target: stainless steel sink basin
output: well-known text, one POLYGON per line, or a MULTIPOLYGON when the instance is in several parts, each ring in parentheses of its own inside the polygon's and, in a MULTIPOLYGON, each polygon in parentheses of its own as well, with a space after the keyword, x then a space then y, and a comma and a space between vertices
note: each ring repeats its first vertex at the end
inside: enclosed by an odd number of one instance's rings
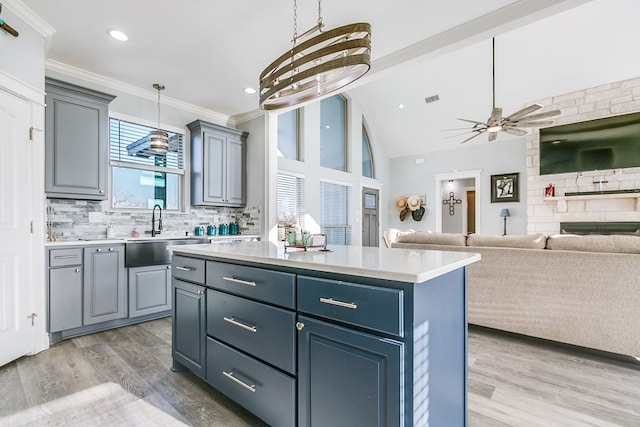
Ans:
POLYGON ((135 267, 170 264, 171 262, 171 252, 166 250, 167 245, 176 245, 195 244, 208 243, 209 239, 162 239, 154 238, 147 240, 133 240, 125 242, 125 267, 135 267))

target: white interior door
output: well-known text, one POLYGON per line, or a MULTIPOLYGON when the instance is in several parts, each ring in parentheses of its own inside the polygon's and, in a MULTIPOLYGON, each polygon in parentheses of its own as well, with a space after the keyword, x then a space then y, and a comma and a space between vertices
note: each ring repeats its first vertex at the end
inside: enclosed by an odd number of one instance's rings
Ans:
POLYGON ((33 286, 31 273, 32 269, 32 237, 31 228, 32 206, 32 145, 29 139, 29 130, 31 123, 31 102, 10 93, 0 87, 0 322, 0 366, 32 351, 33 347, 33 334, 32 319, 28 316, 33 312, 32 303, 33 286))

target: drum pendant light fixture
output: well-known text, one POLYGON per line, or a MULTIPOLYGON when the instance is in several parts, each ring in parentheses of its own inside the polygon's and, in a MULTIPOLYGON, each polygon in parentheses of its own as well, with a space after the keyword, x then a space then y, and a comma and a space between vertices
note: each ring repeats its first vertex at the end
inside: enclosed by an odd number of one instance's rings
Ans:
POLYGON ((160 91, 165 89, 165 86, 157 83, 152 85, 158 91, 158 99, 157 103, 158 107, 158 123, 157 130, 150 132, 149 136, 149 140, 150 150, 156 153, 165 153, 168 151, 169 147, 168 135, 167 132, 160 130, 160 91))
POLYGON ((268 66, 260 75, 260 107, 265 110, 273 110, 293 106, 333 92, 355 81, 370 69, 371 27, 369 23, 357 23, 346 25, 323 32, 323 26, 321 0, 318 0, 318 24, 299 36, 297 32, 297 2, 294 0, 293 13, 293 32, 292 47, 268 66))

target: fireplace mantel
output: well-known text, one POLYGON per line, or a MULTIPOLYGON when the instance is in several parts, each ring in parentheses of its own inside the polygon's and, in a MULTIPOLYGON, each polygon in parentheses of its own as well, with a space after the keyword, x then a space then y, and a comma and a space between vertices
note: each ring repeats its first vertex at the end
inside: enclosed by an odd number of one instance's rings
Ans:
POLYGON ((625 193, 601 194, 575 195, 569 196, 548 196, 544 197, 544 202, 557 203, 557 212, 566 214, 567 210, 568 201, 583 201, 594 200, 617 199, 636 199, 636 210, 640 210, 640 193, 634 192, 623 192, 625 193))

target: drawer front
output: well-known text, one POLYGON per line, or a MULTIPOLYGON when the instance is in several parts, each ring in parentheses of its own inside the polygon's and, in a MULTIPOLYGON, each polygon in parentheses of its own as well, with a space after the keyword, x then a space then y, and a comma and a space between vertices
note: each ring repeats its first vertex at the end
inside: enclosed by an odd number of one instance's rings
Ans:
POLYGON ((270 425, 275 426, 295 426, 295 379, 286 375, 211 338, 207 338, 207 382, 234 401, 243 406, 270 425))
POLYGON ((244 351, 251 355, 290 373, 295 374, 295 313, 214 290, 207 289, 207 334, 244 351))
POLYGON ((304 312, 339 321, 398 336, 404 336, 403 311, 403 291, 394 289, 382 288, 346 282, 302 276, 298 276, 298 310, 304 312))
POLYGON ((295 308, 295 275, 287 273, 273 271, 212 261, 207 261, 207 285, 214 288, 260 301, 266 302, 293 309, 295 308))
POLYGON ((205 278, 205 260, 190 258, 184 256, 174 255, 172 258, 172 275, 177 278, 197 283, 204 284, 205 278))
POLYGON ((66 249, 49 249, 49 266, 52 267, 68 266, 73 265, 78 265, 82 264, 82 248, 70 248, 66 249))

